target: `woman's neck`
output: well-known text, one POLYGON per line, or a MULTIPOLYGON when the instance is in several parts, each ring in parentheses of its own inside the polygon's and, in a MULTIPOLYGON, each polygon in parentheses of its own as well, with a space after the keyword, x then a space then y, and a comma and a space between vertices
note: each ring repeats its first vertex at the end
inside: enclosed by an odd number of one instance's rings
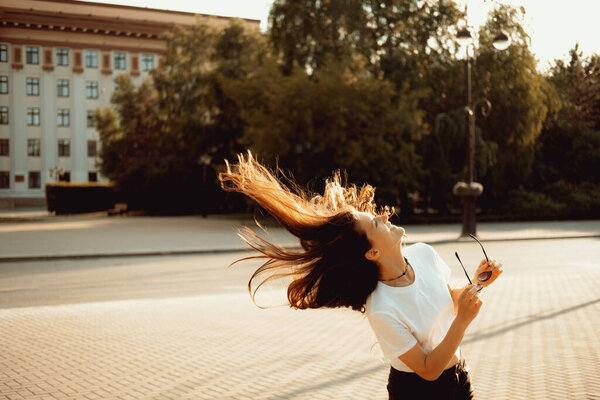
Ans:
POLYGON ((404 277, 408 275, 408 265, 405 258, 399 250, 393 254, 387 255, 381 258, 378 264, 380 272, 380 280, 389 280, 397 277, 405 273, 404 277))

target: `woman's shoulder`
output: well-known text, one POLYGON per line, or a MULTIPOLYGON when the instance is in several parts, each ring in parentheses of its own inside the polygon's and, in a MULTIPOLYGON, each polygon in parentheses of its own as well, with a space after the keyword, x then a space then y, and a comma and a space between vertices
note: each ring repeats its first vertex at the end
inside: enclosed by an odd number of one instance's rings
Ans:
POLYGON ((435 249, 434 251, 433 247, 428 244, 422 242, 418 242, 408 246, 404 249, 404 253, 406 254, 419 255, 431 254, 435 254, 435 249))
MULTIPOLYGON (((423 264, 422 265, 438 267, 440 261, 440 257, 437 252, 433 247, 425 243, 419 242, 407 247, 403 251, 404 255, 410 260, 412 260, 416 263, 420 260, 423 264)), ((413 264, 414 268, 416 264, 413 264)))
POLYGON ((419 242, 407 247, 403 254, 409 259, 413 258, 416 263, 419 260, 425 262, 421 265, 434 267, 432 268, 423 268, 424 271, 437 271, 437 274, 441 274, 446 282, 448 282, 450 278, 451 270, 434 248, 428 244, 419 242))

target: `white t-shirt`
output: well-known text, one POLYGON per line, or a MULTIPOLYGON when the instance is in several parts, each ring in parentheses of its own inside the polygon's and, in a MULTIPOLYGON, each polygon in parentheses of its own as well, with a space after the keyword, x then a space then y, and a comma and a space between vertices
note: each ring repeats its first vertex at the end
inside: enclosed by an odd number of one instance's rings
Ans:
MULTIPOLYGON (((376 336, 386 361, 399 371, 414 372, 398 358, 419 343, 426 352, 430 352, 443 340, 455 317, 452 299, 447 286, 450 276, 450 269, 433 248, 425 243, 418 243, 403 249, 403 255, 407 258, 415 273, 415 280, 411 285, 403 287, 393 287, 378 281, 376 288, 369 296, 366 303, 366 312, 370 324, 376 336)), ((460 347, 455 353, 460 359, 460 347)))

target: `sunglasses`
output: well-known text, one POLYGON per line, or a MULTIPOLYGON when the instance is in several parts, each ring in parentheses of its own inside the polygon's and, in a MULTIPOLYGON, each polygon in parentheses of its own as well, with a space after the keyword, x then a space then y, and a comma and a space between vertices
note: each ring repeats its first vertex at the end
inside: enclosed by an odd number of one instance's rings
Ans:
MULTIPOLYGON (((492 271, 487 271, 480 273, 477 277, 478 281, 480 282, 484 282, 488 280, 492 277, 492 271)), ((455 252, 455 255, 459 262, 470 284, 472 284, 472 282, 459 256, 457 252, 455 252)), ((489 259, 485 250, 482 244, 474 235, 470 234, 468 235, 475 240, 481 247, 487 262, 489 263, 489 259)), ((482 286, 477 290, 479 291, 484 287, 482 286)))

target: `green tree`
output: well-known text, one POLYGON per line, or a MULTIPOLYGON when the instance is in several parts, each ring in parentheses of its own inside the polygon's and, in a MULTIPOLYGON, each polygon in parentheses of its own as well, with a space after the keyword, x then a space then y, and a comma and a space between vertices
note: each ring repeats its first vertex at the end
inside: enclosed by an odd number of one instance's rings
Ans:
POLYGON ((528 37, 520 24, 525 11, 507 7, 501 7, 496 9, 480 32, 474 71, 474 80, 477 91, 474 97, 482 96, 487 97, 493 105, 493 112, 486 118, 481 120, 480 124, 487 137, 499 144, 504 149, 512 146, 519 148, 530 146, 537 138, 541 132, 542 125, 548 111, 549 96, 553 95, 552 90, 543 77, 536 69, 536 61, 528 46, 528 37), (501 51, 494 50, 492 43, 493 37, 502 26, 511 32, 512 42, 508 49, 501 51))
MULTIPOLYGON (((393 83, 398 96, 408 96, 416 102, 414 110, 420 117, 418 151, 427 169, 419 177, 419 190, 429 203, 442 212, 448 212, 452 203, 449 190, 457 180, 463 180, 465 172, 464 117, 460 117, 464 102, 464 62, 456 58, 458 46, 453 36, 462 16, 454 1, 361 1, 345 9, 345 1, 300 1, 278 0, 271 10, 271 39, 282 60, 285 73, 290 73, 293 64, 305 69, 314 76, 330 62, 341 63, 351 60, 350 69, 355 76, 366 73, 393 83)), ((504 203, 505 193, 528 179, 532 170, 535 142, 539 135, 548 110, 555 101, 552 88, 536 70, 536 62, 528 47, 528 37, 522 26, 524 10, 498 4, 478 35, 473 72, 474 101, 486 98, 494 105, 487 118, 476 118, 476 176, 486 187, 481 204, 491 211, 498 210, 504 203), (499 52, 493 49, 492 40, 501 27, 512 35, 513 43, 507 51, 499 52)), ((416 139, 407 137, 407 144, 414 145, 416 139)))
POLYGON ((133 83, 130 77, 126 75, 120 75, 115 79, 117 86, 112 98, 114 110, 108 109, 97 109, 95 116, 101 143, 100 152, 102 173, 111 179, 128 198, 131 193, 142 192, 151 184, 152 177, 160 173, 165 167, 161 157, 161 137, 158 133, 157 124, 158 104, 156 93, 153 88, 151 81, 147 80, 137 87, 133 83))
POLYGON ((259 71, 245 82, 232 89, 243 106, 246 129, 246 143, 267 162, 273 165, 277 162, 281 169, 293 171, 295 179, 300 183, 318 187, 332 170, 341 169, 347 172, 350 181, 357 183, 368 182, 378 188, 378 201, 400 207, 402 213, 409 213, 412 209, 408 200, 408 193, 415 189, 420 171, 420 160, 415 151, 414 141, 419 134, 421 113, 415 109, 416 100, 408 93, 397 93, 393 85, 386 81, 367 77, 356 77, 347 69, 337 66, 323 68, 316 77, 309 77, 303 70, 297 69, 287 76, 281 74, 274 63, 259 71))
MULTIPOLYGON (((490 212, 497 212, 504 206, 506 193, 526 181, 531 173, 534 153, 533 145, 540 134, 543 122, 550 107, 549 103, 556 102, 552 88, 536 70, 536 62, 528 47, 528 37, 521 24, 524 10, 498 5, 490 15, 487 22, 478 32, 472 56, 472 93, 475 117, 475 145, 474 178, 484 184, 484 193, 478 204, 490 212), (505 51, 495 50, 492 44, 493 38, 501 29, 508 31, 512 38, 512 45, 505 51)), ((419 151, 428 169, 422 184, 421 194, 429 205, 443 214, 460 207, 459 199, 451 195, 453 184, 466 178, 466 137, 464 109, 465 103, 465 61, 458 58, 457 53, 452 54, 439 52, 429 64, 421 82, 423 95, 419 106, 426 112, 425 120, 432 128, 423 138, 419 146, 419 151)))
POLYGON ((568 64, 561 60, 556 61, 547 80, 555 89, 560 99, 561 107, 553 110, 545 121, 543 130, 535 146, 536 156, 532 181, 522 189, 534 194, 545 193, 549 200, 559 204, 562 210, 561 214, 566 216, 590 218, 600 216, 600 68, 600 57, 595 55, 585 58, 576 45, 570 52, 571 57, 568 64))
POLYGON ((600 130, 600 55, 596 54, 586 58, 579 50, 577 43, 574 48, 570 50, 570 60, 568 64, 561 60, 556 60, 548 79, 555 87, 561 96, 560 100, 564 106, 560 111, 560 119, 570 121, 595 130, 600 130))
POLYGON ((244 149, 238 142, 244 132, 236 102, 223 92, 224 81, 242 79, 260 62, 263 42, 259 34, 244 31, 240 24, 235 23, 220 32, 203 24, 166 35, 167 49, 164 59, 164 67, 153 71, 150 78, 137 88, 127 76, 117 77, 117 88, 112 98, 113 110, 102 110, 97 113, 98 127, 102 143, 102 170, 127 196, 132 207, 160 213, 204 212, 215 211, 223 207, 222 194, 216 181, 215 166, 220 166, 224 158, 229 158, 244 149))
MULTIPOLYGON (((327 64, 328 60, 338 62, 350 58, 361 61, 358 65, 371 65, 370 70, 376 75, 382 71, 388 79, 394 74, 402 76, 401 81, 408 75, 418 76, 419 72, 415 67, 417 62, 433 54, 448 53, 450 32, 460 14, 454 2, 450 0, 423 1, 375 0, 349 1, 345 0, 276 0, 273 4, 269 17, 270 37, 276 51, 281 56, 285 74, 290 73, 295 65, 313 72, 327 64)), ((395 83, 399 80, 392 78, 395 83)))
POLYGON ((479 98, 487 98, 493 106, 487 118, 477 118, 477 125, 481 130, 483 140, 497 148, 497 154, 492 159, 494 163, 493 167, 487 169, 487 173, 479 173, 479 177, 485 188, 479 204, 491 212, 500 212, 505 206, 507 193, 530 180, 533 167, 535 149, 534 145, 542 130, 543 123, 548 113, 557 103, 556 95, 552 87, 536 69, 536 61, 529 48, 529 38, 522 27, 522 19, 526 10, 499 5, 493 12, 484 26, 480 29, 473 74, 475 102, 479 98), (512 44, 504 51, 495 50, 492 44, 493 38, 501 28, 510 32, 512 44))
MULTIPOLYGON (((270 33, 247 32, 238 23, 220 31, 201 25, 166 35, 165 67, 152 73, 151 78, 137 87, 126 77, 118 78, 113 111, 103 110, 97 113, 102 143, 103 172, 141 203, 154 200, 142 208, 166 209, 175 204, 178 210, 218 210, 207 206, 226 203, 214 177, 222 161, 249 147, 267 162, 293 172, 298 183, 320 186, 324 177, 337 168, 347 171, 351 182, 368 182, 378 187, 378 201, 399 206, 405 216, 412 210, 412 193, 418 190, 427 205, 446 215, 459 205, 459 199, 451 195, 451 187, 465 176, 464 61, 457 59, 458 46, 453 36, 462 14, 452 0, 394 0, 350 2, 343 0, 276 0, 270 13, 270 33)), ((592 199, 598 183, 600 92, 600 57, 585 58, 575 49, 569 64, 557 62, 548 79, 539 74, 522 23, 524 10, 498 5, 477 36, 473 68, 473 97, 476 104, 475 177, 485 185, 479 204, 489 213, 506 212, 523 202, 539 202, 540 217, 570 210, 565 203, 579 204, 582 210, 595 210, 592 199), (509 32, 513 44, 504 52, 494 51, 491 41, 500 28, 509 32), (490 99, 492 107, 482 116, 481 99, 490 99), (557 161, 560 152, 566 159, 557 161)))

